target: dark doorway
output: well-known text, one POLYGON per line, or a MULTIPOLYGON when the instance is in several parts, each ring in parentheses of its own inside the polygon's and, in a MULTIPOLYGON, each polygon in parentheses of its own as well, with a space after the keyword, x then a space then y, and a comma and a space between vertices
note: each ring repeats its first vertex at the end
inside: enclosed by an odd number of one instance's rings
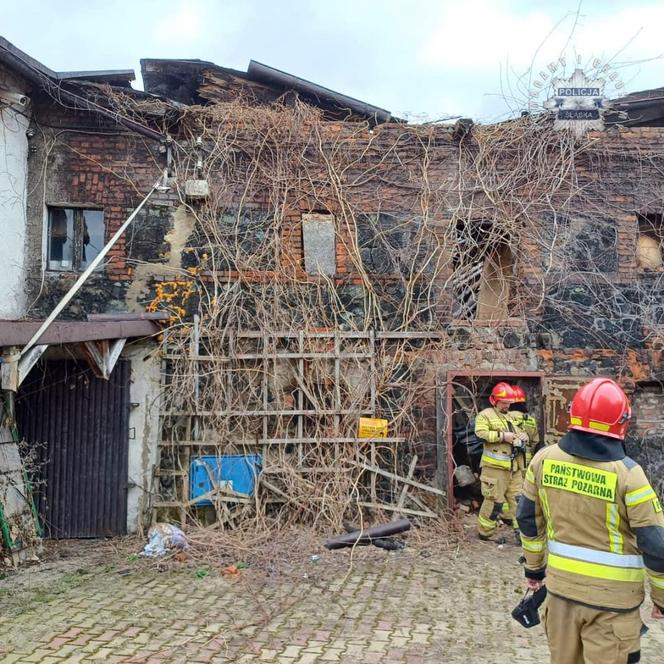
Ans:
POLYGON ((34 368, 20 388, 16 402, 19 437, 27 442, 26 449, 33 451, 33 481, 36 501, 46 538, 89 538, 121 535, 126 533, 129 387, 129 362, 118 361, 108 381, 97 378, 85 363, 72 361, 47 361, 34 368))
POLYGON ((448 487, 449 496, 470 504, 473 500, 481 502, 479 478, 483 442, 474 435, 475 415, 489 405, 488 397, 494 384, 501 381, 519 385, 526 392, 529 412, 535 417, 538 423, 540 441, 545 441, 546 430, 546 422, 543 417, 542 372, 483 372, 460 371, 448 373, 446 418, 447 424, 447 443, 448 487), (470 474, 465 474, 469 482, 475 477, 475 482, 460 486, 455 471, 461 467, 468 470, 470 474))

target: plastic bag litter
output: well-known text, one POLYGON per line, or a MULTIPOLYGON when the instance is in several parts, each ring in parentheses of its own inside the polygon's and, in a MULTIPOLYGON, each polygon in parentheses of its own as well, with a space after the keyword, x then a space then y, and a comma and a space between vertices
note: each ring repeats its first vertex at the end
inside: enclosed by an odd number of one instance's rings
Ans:
POLYGON ((165 523, 157 523, 148 530, 148 542, 140 555, 150 557, 159 557, 164 555, 174 549, 182 551, 189 549, 185 534, 177 527, 171 524, 165 523))

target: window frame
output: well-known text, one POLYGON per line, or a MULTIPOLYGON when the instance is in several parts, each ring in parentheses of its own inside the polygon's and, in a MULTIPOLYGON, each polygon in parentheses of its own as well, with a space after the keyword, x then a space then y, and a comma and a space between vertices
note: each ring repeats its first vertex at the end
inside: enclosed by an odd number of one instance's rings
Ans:
MULTIPOLYGON (((102 216, 103 235, 102 240, 105 245, 106 235, 106 221, 103 207, 92 205, 80 205, 69 203, 47 205, 46 226, 46 271, 57 273, 68 272, 83 273, 93 259, 86 259, 87 265, 83 266, 83 255, 84 243, 83 239, 84 231, 84 213, 89 212, 100 212, 102 216), (73 216, 72 258, 70 267, 57 267, 52 264, 56 262, 51 260, 52 237, 52 213, 56 210, 71 211, 73 216)), ((97 253, 102 250, 100 246, 97 253)))

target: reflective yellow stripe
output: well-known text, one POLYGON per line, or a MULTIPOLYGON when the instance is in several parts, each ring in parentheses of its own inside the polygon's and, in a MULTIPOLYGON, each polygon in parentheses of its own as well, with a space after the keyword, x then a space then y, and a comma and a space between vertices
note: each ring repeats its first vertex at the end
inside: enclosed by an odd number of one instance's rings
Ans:
POLYGON ((521 540, 522 548, 526 551, 536 553, 541 553, 544 549, 544 540, 534 540, 530 541, 525 538, 522 533, 521 540))
POLYGON ((623 554, 623 537, 619 530, 620 518, 618 507, 615 503, 607 503, 606 508, 606 524, 608 531, 609 543, 610 551, 614 553, 623 554))
POLYGON ((481 460, 482 462, 501 468, 511 469, 512 464, 511 460, 496 459, 486 453, 482 455, 481 460))
POLYGON ((582 419, 578 417, 570 417, 570 424, 575 425, 582 425, 582 419))
POLYGON ((540 490, 539 493, 540 500, 545 518, 547 529, 547 538, 551 540, 555 540, 555 536, 554 527, 552 522, 550 510, 547 496, 544 490, 540 490))
POLYGON ((488 530, 491 530, 496 528, 497 527, 497 523, 488 519, 480 515, 478 517, 479 524, 484 528, 488 530))
POLYGON ((649 484, 648 484, 626 494, 625 497, 625 501, 626 505, 633 506, 658 498, 656 494, 649 484))
POLYGON ((590 420, 588 424, 589 428, 596 430, 605 432, 610 430, 610 425, 605 423, 590 420))
POLYGON ((549 567, 563 571, 599 579, 629 582, 642 582, 645 577, 645 573, 643 569, 631 568, 622 568, 570 559, 549 553, 546 561, 549 567))
POLYGON ((527 480, 533 484, 535 484, 535 477, 531 466, 528 466, 528 467, 526 471, 525 479, 527 480))
POLYGON ((664 577, 659 577, 655 576, 648 572, 648 578, 652 586, 658 589, 664 589, 664 577))

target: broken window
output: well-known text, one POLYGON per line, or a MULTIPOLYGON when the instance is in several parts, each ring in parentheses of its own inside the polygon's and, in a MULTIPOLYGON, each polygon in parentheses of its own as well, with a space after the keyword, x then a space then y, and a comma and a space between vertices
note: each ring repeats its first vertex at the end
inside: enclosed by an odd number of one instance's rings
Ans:
POLYGON ((638 220, 639 223, 636 250, 636 262, 638 270, 656 270, 664 266, 663 256, 664 234, 664 217, 660 214, 651 214, 649 215, 639 215, 638 220))
POLYGON ((435 249, 434 237, 431 227, 427 226, 421 217, 410 215, 404 216, 380 213, 376 214, 357 214, 356 219, 357 239, 360 257, 364 268, 369 272, 378 275, 401 275, 408 277, 419 272, 432 273, 435 269, 436 261, 431 259, 435 249))
POLYGON ((80 208, 48 207, 48 269, 62 271, 80 271, 85 269, 99 253, 104 245, 104 218, 102 210, 97 210, 80 208))
POLYGON ((328 214, 313 213, 302 215, 302 229, 305 270, 308 274, 317 275, 334 276, 336 272, 336 235, 333 216, 328 214))
POLYGON ((453 283, 454 303, 453 314, 454 318, 465 320, 502 320, 507 318, 511 292, 513 258, 511 249, 504 238, 492 232, 490 222, 478 221, 470 223, 458 222, 456 230, 456 249, 453 262, 454 266, 453 283))

